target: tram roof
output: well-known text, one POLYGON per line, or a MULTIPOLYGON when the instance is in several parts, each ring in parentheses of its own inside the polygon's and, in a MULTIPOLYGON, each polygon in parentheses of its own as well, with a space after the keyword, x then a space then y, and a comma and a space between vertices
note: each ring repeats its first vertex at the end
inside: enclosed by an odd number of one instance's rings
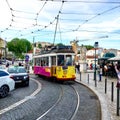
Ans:
POLYGON ((52 47, 49 51, 48 49, 44 50, 43 50, 38 54, 40 55, 44 54, 57 53, 74 53, 74 51, 73 51, 71 46, 56 46, 52 47))
POLYGON ((58 46, 56 47, 57 46, 54 47, 49 50, 45 49, 47 50, 43 50, 39 53, 33 56, 35 57, 36 55, 36 57, 40 55, 45 56, 43 55, 47 56, 50 56, 58 54, 59 54, 63 55, 61 54, 67 54, 68 53, 73 55, 74 53, 75 55, 74 51, 73 51, 71 46, 58 46))

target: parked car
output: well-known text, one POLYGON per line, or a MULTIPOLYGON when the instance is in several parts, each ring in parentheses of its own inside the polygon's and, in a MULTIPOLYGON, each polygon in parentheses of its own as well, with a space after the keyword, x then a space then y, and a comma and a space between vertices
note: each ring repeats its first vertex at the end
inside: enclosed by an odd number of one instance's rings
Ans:
POLYGON ((6 70, 2 69, 0 69, 0 97, 2 97, 2 98, 7 96, 8 95, 10 91, 14 90, 15 86, 15 82, 14 81, 10 75, 6 70))
POLYGON ((1 65, 0 64, 0 69, 5 69, 5 66, 1 65))
POLYGON ((15 82, 15 85, 20 84, 25 86, 29 86, 29 74, 28 74, 26 69, 22 66, 9 66, 7 70, 10 74, 10 76, 11 74, 15 82))

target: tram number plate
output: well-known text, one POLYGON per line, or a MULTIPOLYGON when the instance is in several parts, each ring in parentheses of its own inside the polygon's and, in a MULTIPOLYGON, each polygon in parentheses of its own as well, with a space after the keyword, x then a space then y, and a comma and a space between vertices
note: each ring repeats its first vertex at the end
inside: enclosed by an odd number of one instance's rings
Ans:
POLYGON ((64 69, 63 74, 67 74, 67 70, 65 70, 64 69))

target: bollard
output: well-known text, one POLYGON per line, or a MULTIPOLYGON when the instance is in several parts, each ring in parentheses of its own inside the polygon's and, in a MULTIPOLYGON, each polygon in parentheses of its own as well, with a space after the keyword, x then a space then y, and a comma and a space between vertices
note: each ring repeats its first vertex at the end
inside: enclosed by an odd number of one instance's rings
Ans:
POLYGON ((116 88, 117 86, 117 116, 119 116, 119 110, 120 108, 119 101, 120 103, 119 99, 120 101, 119 96, 120 98, 119 94, 120 86, 120 81, 118 79, 117 83, 116 88))
POLYGON ((80 73, 80 82, 81 80, 81 71, 80 73))
POLYGON ((107 78, 105 78, 105 93, 107 93, 107 78))
POLYGON ((117 88, 117 116, 119 116, 119 88, 117 88))
POLYGON ((88 75, 88 85, 89 83, 89 73, 88 75))
POLYGON ((111 100, 113 103, 114 93, 114 82, 112 82, 111 91, 111 100))

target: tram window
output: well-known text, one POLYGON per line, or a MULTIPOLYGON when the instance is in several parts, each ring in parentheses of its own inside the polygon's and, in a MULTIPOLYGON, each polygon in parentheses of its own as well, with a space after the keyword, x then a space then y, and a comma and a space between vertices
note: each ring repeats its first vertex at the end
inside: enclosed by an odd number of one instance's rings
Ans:
POLYGON ((40 58, 36 58, 35 60, 36 66, 39 66, 40 64, 40 58))
POLYGON ((61 65, 59 66, 64 65, 64 55, 59 55, 57 56, 58 60, 58 66, 61 65))
POLYGON ((41 66, 48 66, 49 58, 47 57, 43 57, 41 60, 41 66))
POLYGON ((44 66, 44 60, 41 60, 41 66, 44 66))
POLYGON ((44 57, 44 66, 48 66, 49 58, 48 57, 44 57))
POLYGON ((52 56, 51 59, 51 65, 56 65, 56 56, 52 56))
POLYGON ((72 56, 71 55, 67 55, 66 58, 66 65, 72 65, 72 56))
POLYGON ((49 57, 46 57, 46 66, 50 65, 48 64, 49 62, 49 57))

